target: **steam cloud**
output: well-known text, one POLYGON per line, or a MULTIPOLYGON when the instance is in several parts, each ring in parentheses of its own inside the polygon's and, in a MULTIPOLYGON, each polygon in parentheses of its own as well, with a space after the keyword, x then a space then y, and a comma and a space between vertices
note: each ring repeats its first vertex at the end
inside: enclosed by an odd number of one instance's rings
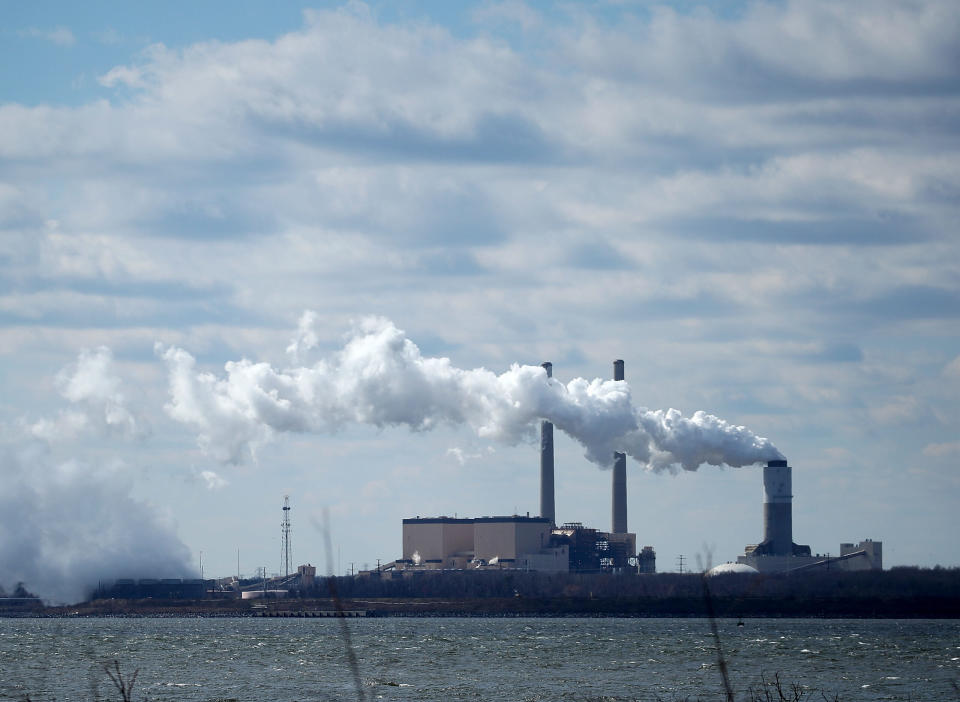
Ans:
POLYGON ((131 497, 131 472, 119 461, 92 465, 76 459, 55 460, 51 452, 52 442, 89 435, 107 439, 133 439, 145 436, 144 422, 127 405, 109 348, 81 352, 76 361, 57 373, 56 385, 71 407, 32 423, 19 421, 27 437, 8 437, 0 447, 0 577, 9 591, 18 581, 45 600, 67 604, 84 599, 102 581, 108 584, 117 578, 162 577, 193 577, 190 554, 173 529, 150 506, 131 497))
MULTIPOLYGON (((283 370, 245 360, 225 364, 225 378, 198 371, 193 356, 178 347, 156 347, 168 366, 170 383, 169 416, 196 429, 201 448, 221 461, 235 463, 279 432, 331 433, 347 423, 407 427, 415 431, 427 431, 439 425, 470 425, 480 437, 513 444, 528 436, 539 419, 547 420, 583 445, 588 459, 600 466, 611 465, 613 451, 624 452, 652 470, 681 468, 694 471, 702 464, 742 466, 783 457, 770 441, 701 411, 685 418, 678 410, 651 410, 633 405, 630 386, 624 381, 574 379, 565 385, 547 375, 540 366, 515 365, 500 375, 484 369, 463 370, 452 366, 449 359, 424 357, 416 345, 386 318, 366 318, 354 330, 346 345, 328 359, 283 370)), ((307 311, 301 320, 297 336, 287 349, 297 362, 316 347, 320 335, 315 331, 316 316, 307 311)))
POLYGON ((93 350, 85 350, 80 353, 75 363, 61 370, 56 377, 56 384, 62 396, 72 404, 72 408, 60 411, 55 418, 43 418, 29 426, 32 436, 50 441, 74 438, 78 435, 91 429, 100 435, 133 438, 142 438, 147 432, 144 422, 128 409, 125 397, 121 390, 121 381, 113 369, 113 356, 109 348, 102 346, 93 350))
POLYGON ((33 441, 22 444, 0 447, 0 560, 4 566, 0 576, 8 590, 17 582, 23 581, 29 590, 48 601, 70 603, 82 600, 102 581, 108 584, 115 578, 158 577, 194 577, 189 551, 169 526, 147 505, 130 497, 130 482, 121 464, 91 466, 76 460, 54 463, 44 442, 33 441))

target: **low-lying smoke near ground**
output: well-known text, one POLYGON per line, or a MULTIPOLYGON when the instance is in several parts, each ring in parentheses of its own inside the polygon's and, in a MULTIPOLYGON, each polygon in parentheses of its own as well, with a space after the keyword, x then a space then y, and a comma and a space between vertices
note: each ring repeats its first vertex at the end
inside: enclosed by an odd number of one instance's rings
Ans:
POLYGON ((69 405, 51 417, 31 421, 21 418, 18 435, 7 436, 0 446, 0 583, 9 592, 19 581, 44 600, 56 602, 78 602, 95 589, 99 582, 121 578, 194 576, 189 552, 172 527, 149 505, 133 498, 131 468, 116 460, 85 460, 76 457, 56 458, 52 446, 87 435, 110 441, 142 439, 147 435, 142 418, 127 406, 120 378, 114 370, 111 350, 102 347, 81 352, 76 362, 59 371, 54 383, 69 405))
MULTIPOLYGON (((454 367, 448 358, 424 357, 415 343, 386 318, 366 318, 356 326, 343 348, 325 359, 284 369, 245 360, 226 363, 224 377, 198 371, 194 358, 185 349, 158 346, 158 352, 168 365, 170 384, 169 416, 196 429, 202 449, 223 462, 237 462, 279 432, 330 433, 349 423, 407 427, 414 431, 427 431, 439 425, 468 425, 482 438, 514 444, 532 435, 539 419, 549 421, 584 446, 587 459, 600 466, 610 466, 614 451, 624 452, 652 470, 676 469, 695 470, 703 464, 743 466, 783 457, 770 441, 700 410, 687 418, 675 409, 653 410, 634 404, 630 385, 624 381, 576 378, 565 384, 548 376, 541 366, 515 365, 500 375, 482 368, 467 370, 454 367)), ((296 363, 316 347, 321 334, 316 330, 316 316, 308 312, 302 317, 298 335, 287 349, 296 363)))
POLYGON ((95 589, 99 581, 110 582, 115 578, 158 577, 191 577, 190 552, 177 536, 172 526, 164 522, 152 507, 130 496, 131 482, 122 464, 94 465, 78 460, 54 461, 43 441, 31 441, 0 448, 0 561, 3 565, 2 585, 9 590, 18 582, 24 582, 28 589, 45 600, 57 602, 77 602, 95 589))

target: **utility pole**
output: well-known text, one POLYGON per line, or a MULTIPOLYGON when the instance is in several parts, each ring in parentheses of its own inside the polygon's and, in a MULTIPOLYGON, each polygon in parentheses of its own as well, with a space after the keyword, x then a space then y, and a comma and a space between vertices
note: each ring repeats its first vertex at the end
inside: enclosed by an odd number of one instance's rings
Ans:
POLYGON ((681 574, 684 572, 685 556, 682 554, 678 556, 677 561, 679 572, 681 574))

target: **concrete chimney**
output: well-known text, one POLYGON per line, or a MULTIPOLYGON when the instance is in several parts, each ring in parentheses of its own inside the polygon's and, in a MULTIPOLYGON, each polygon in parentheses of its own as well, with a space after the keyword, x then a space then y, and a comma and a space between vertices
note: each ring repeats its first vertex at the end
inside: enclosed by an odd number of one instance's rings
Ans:
MULTIPOLYGON (((555 525, 554 455, 553 428, 552 422, 542 420, 541 427, 540 466, 540 516, 550 520, 551 525, 555 525)), ((542 365, 548 378, 552 378, 552 363, 545 361, 542 365)))
POLYGON ((768 547, 770 555, 788 556, 793 554, 792 530, 792 469, 787 464, 787 460, 770 460, 764 468, 763 478, 764 490, 763 518, 764 522, 764 543, 768 547))
MULTIPOLYGON (((626 457, 624 453, 615 452, 614 457, 614 463, 612 479, 612 533, 627 533, 627 496, 626 473, 626 457)), ((624 360, 615 360, 613 364, 614 375, 613 379, 617 381, 624 380, 624 360)))

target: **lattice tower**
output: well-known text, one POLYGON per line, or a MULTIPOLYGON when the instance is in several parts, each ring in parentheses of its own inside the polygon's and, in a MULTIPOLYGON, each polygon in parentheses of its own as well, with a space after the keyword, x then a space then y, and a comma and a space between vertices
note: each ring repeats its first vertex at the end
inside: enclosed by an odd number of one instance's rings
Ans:
POLYGON ((281 569, 284 573, 284 577, 289 577, 291 569, 292 560, 291 531, 290 512, 289 495, 284 496, 282 529, 281 560, 281 569))

